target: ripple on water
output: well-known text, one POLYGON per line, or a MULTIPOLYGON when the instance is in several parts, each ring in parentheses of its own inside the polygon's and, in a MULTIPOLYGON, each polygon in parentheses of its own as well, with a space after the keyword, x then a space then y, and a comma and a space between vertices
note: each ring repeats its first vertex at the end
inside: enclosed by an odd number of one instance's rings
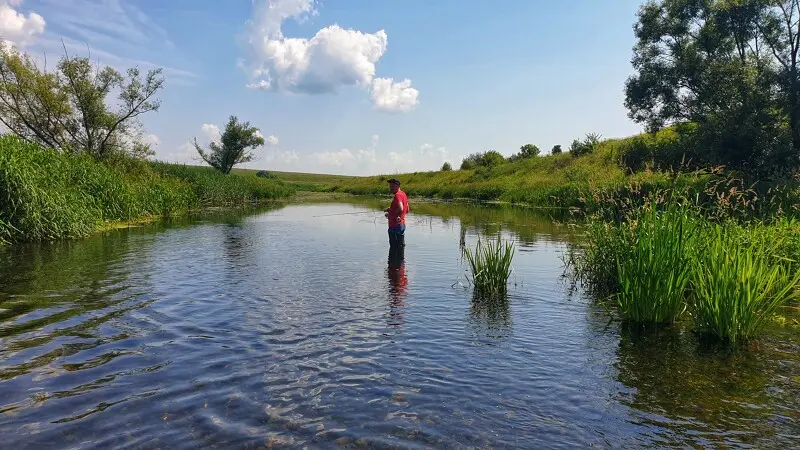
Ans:
POLYGON ((252 217, 216 217, 195 225, 122 230, 76 242, 0 249, 0 420, 0 430, 8 447, 33 448, 56 445, 80 448, 316 447, 431 448, 469 447, 536 448, 692 446, 767 447, 795 443, 800 416, 800 346, 795 334, 778 329, 743 357, 705 349, 690 332, 645 333, 629 331, 580 295, 571 297, 563 280, 561 255, 572 238, 530 214, 434 204, 446 221, 434 215, 409 225, 404 266, 389 268, 384 224, 355 216, 311 217, 353 210, 346 204, 292 206, 252 217), (519 244, 507 302, 473 302, 467 288, 459 247, 462 224, 467 245, 474 245, 476 231, 493 233, 500 229, 519 244))

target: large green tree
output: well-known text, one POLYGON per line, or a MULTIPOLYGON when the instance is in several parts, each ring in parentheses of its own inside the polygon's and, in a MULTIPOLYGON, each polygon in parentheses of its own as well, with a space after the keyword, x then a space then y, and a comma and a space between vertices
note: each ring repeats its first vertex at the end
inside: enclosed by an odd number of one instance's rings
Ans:
POLYGON ((640 8, 635 29, 636 42, 632 62, 636 73, 626 81, 626 103, 631 118, 652 131, 671 124, 692 125, 679 129, 693 135, 699 157, 706 163, 720 163, 743 169, 766 169, 785 166, 787 162, 796 163, 800 154, 800 78, 798 72, 798 50, 800 46, 800 0, 650 0, 640 8))
POLYGON ((201 158, 207 163, 224 174, 229 174, 234 165, 252 161, 255 157, 251 150, 263 145, 265 141, 258 128, 251 126, 249 122, 239 123, 237 116, 230 116, 219 142, 210 142, 208 152, 200 146, 195 138, 194 145, 201 158))
POLYGON ((31 57, 6 44, 0 44, 0 122, 12 133, 26 140, 69 153, 87 152, 100 159, 122 152, 139 156, 151 154, 149 147, 141 141, 141 124, 138 119, 142 114, 159 109, 160 103, 154 96, 163 86, 164 80, 161 69, 155 69, 142 76, 138 68, 128 69, 126 77, 111 67, 99 67, 92 64, 89 59, 65 54, 52 71, 40 68, 31 57), (112 104, 108 96, 116 93, 116 104, 112 104))

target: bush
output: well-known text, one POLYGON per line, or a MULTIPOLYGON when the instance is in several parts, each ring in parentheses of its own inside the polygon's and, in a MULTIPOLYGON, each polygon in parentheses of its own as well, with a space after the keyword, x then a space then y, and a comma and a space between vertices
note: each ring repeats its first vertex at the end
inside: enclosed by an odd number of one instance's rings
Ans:
POLYGON ((261 171, 256 172, 256 176, 261 178, 272 179, 277 180, 278 178, 279 177, 269 172, 264 170, 259 170, 261 171))
POLYGON ((587 134, 583 141, 575 140, 571 143, 570 152, 573 157, 579 157, 588 154, 593 153, 598 147, 600 143, 600 134, 587 134))
POLYGON ((562 149, 561 145, 556 145, 552 148, 551 153, 551 155, 561 154, 562 153, 562 149))
POLYGON ((452 167, 450 163, 448 162, 446 162, 442 165, 441 170, 442 171, 451 171, 452 169, 452 167))
POLYGON ((473 153, 463 160, 461 166, 461 170, 472 170, 481 167, 494 167, 504 163, 506 160, 500 153, 495 150, 490 150, 483 153, 473 153))

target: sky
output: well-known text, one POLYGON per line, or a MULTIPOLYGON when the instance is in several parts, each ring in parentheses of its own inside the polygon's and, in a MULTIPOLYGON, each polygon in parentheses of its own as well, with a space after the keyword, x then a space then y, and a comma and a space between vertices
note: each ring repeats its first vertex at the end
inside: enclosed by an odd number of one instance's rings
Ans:
POLYGON ((633 27, 641 0, 570 0, 505 0, 494 2, 442 0, 62 0, 0 0, 0 37, 42 61, 53 62, 66 51, 121 70, 162 68, 167 82, 158 95, 162 108, 142 116, 146 136, 161 161, 202 164, 190 142, 195 138, 204 146, 217 138, 231 114, 258 127, 267 142, 245 167, 270 170, 366 175, 438 170, 445 161, 457 167, 466 155, 493 149, 510 156, 527 142, 539 146, 545 154, 557 143, 567 149, 572 140, 594 132, 608 138, 630 136, 642 130, 628 118, 624 103, 624 81, 632 72, 633 27))

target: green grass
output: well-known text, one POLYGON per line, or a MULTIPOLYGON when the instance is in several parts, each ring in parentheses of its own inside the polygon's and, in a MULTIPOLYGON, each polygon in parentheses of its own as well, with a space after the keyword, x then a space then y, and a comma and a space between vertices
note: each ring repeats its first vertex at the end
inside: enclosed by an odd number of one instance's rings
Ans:
POLYGON ((616 298, 621 316, 630 321, 643 323, 673 323, 686 308, 685 298, 691 277, 687 248, 691 248, 695 234, 696 223, 689 217, 687 209, 675 203, 671 203, 664 211, 660 211, 653 204, 642 208, 625 224, 623 232, 629 235, 629 239, 615 245, 626 250, 617 254, 614 263, 616 265, 619 288, 616 298))
POLYGON ((646 205, 633 210, 621 221, 595 221, 588 226, 585 243, 580 247, 571 248, 566 259, 573 277, 586 283, 590 293, 600 299, 612 298, 621 318, 635 323, 674 322, 684 310, 690 311, 696 330, 735 345, 754 339, 765 325, 773 319, 778 308, 796 300, 800 282, 800 224, 795 220, 780 218, 767 222, 758 220, 742 223, 728 217, 717 220, 709 220, 705 207, 678 202, 678 196, 661 199, 654 195, 646 205))
POLYGON ((800 272, 793 266, 792 261, 781 256, 783 240, 792 238, 778 233, 765 233, 761 230, 752 232, 729 225, 714 225, 706 234, 704 242, 692 259, 692 279, 695 321, 699 329, 731 343, 749 340, 757 336, 779 308, 795 298, 800 284, 800 272))
POLYGON ((233 173, 224 176, 210 167, 172 164, 154 162, 150 165, 155 172, 165 176, 177 178, 190 183, 194 188, 196 196, 203 206, 228 206, 268 199, 284 198, 294 193, 294 188, 279 181, 257 177, 253 174, 233 173))
MULTIPOLYGON (((325 192, 332 191, 334 186, 345 184, 358 177, 342 175, 319 174, 275 171, 267 170, 270 174, 275 176, 277 179, 299 191, 316 192, 325 192)), ((261 169, 233 169, 231 173, 246 175, 255 175, 261 169)))
POLYGON ((475 250, 464 248, 464 256, 468 262, 471 273, 471 280, 476 297, 480 299, 493 300, 504 298, 507 292, 508 280, 511 274, 511 264, 515 251, 513 243, 501 243, 499 236, 496 242, 489 241, 485 242, 478 241, 475 250))
POLYGON ((3 134, 0 138, 0 243, 49 240, 84 236, 104 228, 114 222, 126 222, 183 213, 207 205, 222 205, 256 199, 267 199, 291 194, 291 190, 278 182, 243 176, 229 178, 212 172, 158 164, 151 165, 142 161, 119 159, 101 163, 87 156, 70 156, 23 141, 13 136, 3 134))

